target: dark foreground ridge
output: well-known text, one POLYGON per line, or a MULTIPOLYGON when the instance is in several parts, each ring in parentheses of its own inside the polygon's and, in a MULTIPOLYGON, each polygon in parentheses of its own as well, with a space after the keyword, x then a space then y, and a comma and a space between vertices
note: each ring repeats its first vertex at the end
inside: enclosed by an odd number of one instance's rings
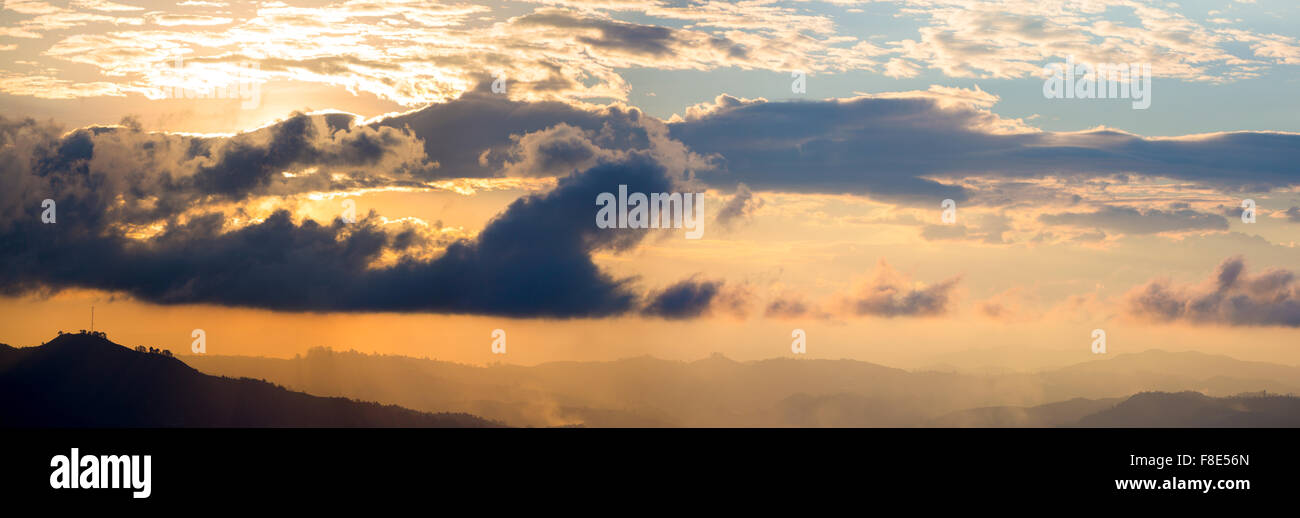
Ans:
POLYGON ((1191 391, 1176 393, 1150 392, 1137 394, 1110 409, 1080 419, 1079 425, 1086 427, 1184 427, 1207 428, 1233 427, 1256 428, 1300 428, 1300 398, 1289 396, 1257 394, 1244 394, 1231 397, 1215 398, 1191 391))
POLYGON ((6 427, 491 427, 499 424, 464 413, 424 413, 396 406, 356 401, 339 397, 319 397, 293 391, 259 380, 244 378, 235 379, 204 374, 167 354, 144 352, 120 346, 97 334, 63 334, 42 346, 23 348, 0 346, 0 421, 6 427))

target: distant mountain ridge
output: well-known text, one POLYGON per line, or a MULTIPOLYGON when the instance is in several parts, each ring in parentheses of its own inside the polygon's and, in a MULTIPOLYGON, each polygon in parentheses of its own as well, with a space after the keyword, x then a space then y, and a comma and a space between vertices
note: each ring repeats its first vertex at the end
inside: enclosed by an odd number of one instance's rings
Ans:
POLYGON ((390 405, 354 401, 339 397, 321 397, 294 392, 261 380, 224 378, 205 374, 168 355, 139 352, 91 334, 64 334, 43 345, 29 348, 0 347, 0 426, 11 427, 480 427, 500 425, 468 414, 425 413, 390 405))
POLYGON ((1069 426, 1085 416, 1102 411, 1138 393, 1197 390, 1216 397, 1263 390, 1272 393, 1300 392, 1300 368, 1197 353, 1172 353, 1158 350, 1122 355, 1042 372, 979 375, 945 372, 911 372, 860 361, 785 358, 740 362, 717 356, 689 362, 642 357, 602 362, 554 362, 531 366, 504 365, 476 366, 407 357, 343 352, 317 348, 293 359, 217 356, 186 357, 186 361, 207 372, 267 379, 297 390, 392 403, 415 409, 442 409, 473 413, 511 424, 537 426, 584 424, 591 426, 1069 426))

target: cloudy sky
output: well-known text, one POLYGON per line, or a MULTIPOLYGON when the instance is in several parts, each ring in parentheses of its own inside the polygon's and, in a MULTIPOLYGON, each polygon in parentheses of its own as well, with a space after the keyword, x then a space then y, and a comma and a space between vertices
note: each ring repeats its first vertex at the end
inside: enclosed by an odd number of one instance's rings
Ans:
POLYGON ((791 332, 803 329, 811 357, 848 357, 910 368, 955 362, 1023 367, 1090 358, 1094 329, 1106 331, 1108 353, 1192 349, 1251 359, 1300 364, 1300 249, 1300 22, 1300 3, 1264 0, 1210 2, 970 0, 677 2, 613 0, 457 3, 384 1, 302 2, 4 1, 0 17, 0 342, 30 346, 61 330, 85 328, 94 304, 97 326, 119 342, 188 350, 193 329, 204 329, 209 353, 291 356, 318 345, 479 363, 609 359, 640 355, 692 360, 716 352, 741 360, 790 355, 791 332), (606 229, 595 226, 597 196, 623 186, 640 193, 703 193, 703 237, 689 240, 682 229, 606 229), (1148 109, 1134 109, 1132 99, 1047 99, 1045 66, 1066 62, 1149 66, 1148 109), (491 354, 492 330, 508 333, 508 354, 491 354))

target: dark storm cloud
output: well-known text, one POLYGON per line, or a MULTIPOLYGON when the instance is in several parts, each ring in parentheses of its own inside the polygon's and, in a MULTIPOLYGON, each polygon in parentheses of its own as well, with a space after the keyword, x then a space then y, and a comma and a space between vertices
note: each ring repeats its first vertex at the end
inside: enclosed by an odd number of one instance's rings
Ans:
POLYGON ((701 173, 701 179, 716 184, 746 183, 755 190, 865 194, 888 199, 929 203, 946 197, 962 202, 971 194, 960 186, 942 182, 970 175, 1005 177, 1032 177, 1050 174, 1106 176, 1133 173, 1189 180, 1225 188, 1264 190, 1300 183, 1300 135, 1256 132, 1227 133, 1180 139, 1152 139, 1106 130, 1077 133, 994 133, 984 129, 997 121, 994 115, 975 109, 941 108, 936 101, 924 98, 862 98, 850 100, 793 102, 738 102, 670 124, 671 136, 701 154, 719 154, 726 167, 701 173))
POLYGON ((56 124, 0 118, 0 135, 9 144, 0 150, 0 172, 6 185, 0 196, 0 228, 24 215, 34 200, 53 199, 71 209, 95 208, 81 217, 105 218, 106 222, 78 220, 89 225, 108 222, 146 224, 170 218, 197 205, 214 200, 240 201, 252 195, 270 194, 281 195, 308 191, 352 188, 378 183, 389 185, 413 179, 413 173, 436 166, 424 160, 420 143, 413 135, 397 129, 352 126, 338 115, 311 116, 299 114, 264 128, 231 137, 206 137, 144 132, 130 125, 82 128, 65 133, 56 124), (319 166, 327 170, 285 179, 283 171, 319 166))
MULTIPOLYGON (((408 228, 386 232, 373 213, 357 223, 294 221, 287 210, 277 211, 262 221, 235 228, 224 213, 201 209, 210 200, 241 199, 254 194, 289 193, 318 184, 288 185, 278 173, 284 168, 307 165, 377 167, 364 172, 382 186, 401 181, 390 155, 406 153, 413 144, 423 161, 422 144, 403 131, 387 127, 362 127, 337 115, 296 116, 253 133, 229 138, 203 138, 147 133, 120 127, 89 128, 66 133, 32 121, 0 120, 1 171, 7 188, 0 196, 0 254, 6 267, 0 274, 0 292, 10 295, 78 287, 108 290, 161 304, 202 303, 296 311, 418 311, 564 318, 621 314, 641 307, 641 295, 630 290, 630 279, 614 279, 596 267, 590 255, 597 250, 623 251, 635 246, 647 233, 632 229, 597 229, 594 200, 600 192, 617 192, 620 184, 635 192, 677 191, 667 170, 649 153, 592 151, 596 164, 559 179, 553 191, 519 198, 485 226, 475 239, 450 242, 442 255, 424 261, 405 257, 380 268, 374 265, 384 253, 405 250, 422 238, 408 228), (161 224, 163 231, 147 239, 128 238, 124 223, 161 224), (45 197, 57 202, 57 223, 45 224, 39 220, 45 197)), ((579 142, 587 133, 555 132, 535 136, 524 156, 553 164, 567 152, 563 142, 579 142)))
MULTIPOLYGON (((894 202, 928 204, 947 198, 966 203, 977 193, 956 181, 975 174, 1007 181, 1051 175, 1121 179, 1132 174, 1167 177, 1229 189, 1268 190, 1300 183, 1300 135, 1257 132, 1226 133, 1185 138, 1149 138, 1108 130, 1073 133, 999 133, 988 130, 1005 121, 984 110, 943 105, 932 98, 865 98, 824 101, 770 102, 721 96, 712 105, 688 108, 686 119, 665 124, 633 108, 614 106, 588 110, 560 102, 519 102, 490 92, 487 81, 458 99, 380 121, 374 125, 409 129, 424 142, 427 159, 443 166, 425 171, 432 177, 489 177, 500 173, 523 136, 564 125, 580 131, 603 150, 648 150, 658 128, 692 153, 717 159, 712 165, 695 169, 698 179, 728 191, 743 183, 755 191, 860 194, 894 202)), ((559 163, 582 159, 592 151, 581 141, 554 150, 559 163)))
MULTIPOLYGON (((616 192, 620 182, 634 192, 670 192, 679 173, 736 193, 718 214, 724 224, 750 214, 763 190, 860 194, 902 201, 966 200, 970 192, 949 180, 977 173, 1001 178, 1052 174, 1114 176, 1119 173, 1154 174, 1224 186, 1276 187, 1296 184, 1296 135, 1243 133, 1184 139, 1147 139, 1114 132, 999 135, 982 130, 994 116, 977 110, 941 108, 929 99, 863 99, 819 102, 726 102, 670 125, 627 107, 585 109, 558 102, 519 102, 479 89, 454 100, 364 126, 347 114, 296 115, 268 127, 231 137, 200 137, 142 132, 136 124, 65 131, 50 124, 0 118, 0 260, 0 291, 11 294, 75 287, 106 289, 161 303, 202 302, 289 310, 412 311, 554 317, 617 315, 637 310, 668 318, 687 318, 721 306, 727 292, 711 281, 684 281, 652 296, 643 306, 626 279, 615 279, 597 269, 590 255, 599 250, 627 250, 642 241, 642 232, 595 229, 593 200, 598 192, 616 192), (555 191, 518 199, 473 240, 451 243, 441 256, 371 268, 377 258, 419 241, 410 231, 386 232, 369 218, 355 224, 293 222, 286 211, 242 228, 227 228, 223 215, 202 213, 214 202, 369 186, 415 185, 432 178, 500 176, 559 176, 555 191), (126 226, 161 225, 167 230, 150 240, 129 239, 126 226), (40 224, 41 199, 58 201, 58 224, 40 224), (197 209, 197 215, 182 222, 177 216, 197 209)), ((1185 209, 1150 210, 1107 208, 1091 213, 1056 214, 1056 223, 1135 233, 1226 228, 1226 219, 1185 209)), ((903 285, 877 286, 854 301, 850 313, 888 316, 940 314, 947 310, 951 282, 919 290, 903 285)), ((967 237, 999 241, 1005 225, 969 227, 967 237)), ((639 41, 634 35, 620 34, 621 41, 639 41)))
POLYGON ((617 315, 632 309, 639 297, 630 290, 629 279, 614 279, 600 271, 589 255, 596 250, 625 250, 634 246, 647 234, 639 230, 600 229, 596 227, 594 201, 600 192, 618 192, 618 185, 627 185, 630 192, 670 192, 673 187, 663 168, 648 157, 637 156, 623 162, 607 164, 562 179, 552 192, 519 198, 485 228, 474 241, 461 241, 449 247, 444 255, 427 264, 409 261, 376 273, 362 285, 362 300, 376 299, 380 310, 391 301, 398 309, 419 309, 443 312, 560 317, 617 315))
POLYGON ((1130 234, 1145 234, 1197 230, 1228 230, 1228 220, 1220 214, 1205 213, 1189 209, 1174 209, 1170 210, 1150 209, 1143 211, 1129 207, 1106 206, 1093 212, 1044 214, 1039 217, 1040 222, 1053 225, 1063 225, 1099 229, 1130 234))
POLYGON ((1244 258, 1238 256, 1225 259, 1210 278, 1197 286, 1176 286, 1166 280, 1154 280, 1130 292, 1127 297, 1129 311, 1134 317, 1160 322, 1185 322, 1193 324, 1212 324, 1234 326, 1271 326, 1300 327, 1300 288, 1295 284, 1295 272, 1282 269, 1271 269, 1254 276, 1247 274, 1244 258))
POLYGON ((194 177, 194 184, 200 191, 237 199, 267 185, 274 174, 293 164, 315 162, 317 151, 310 143, 312 135, 310 121, 306 116, 298 116, 276 125, 268 130, 271 134, 269 143, 262 144, 245 138, 232 140, 215 164, 208 166, 200 166, 194 177))
POLYGON ((617 152, 603 149, 593 141, 593 133, 562 123, 547 129, 513 137, 515 144, 504 164, 507 176, 564 176, 576 170, 585 169, 600 161, 610 159, 616 156, 617 152))
POLYGON ((312 116, 299 114, 257 132, 242 134, 224 141, 215 163, 199 166, 192 180, 200 192, 238 199, 250 194, 263 191, 284 169, 314 165, 327 165, 332 168, 366 167, 373 166, 390 153, 406 152, 403 146, 419 143, 411 135, 391 128, 358 127, 342 122, 339 114, 312 116))
MULTIPOLYGON (((561 102, 522 102, 509 100, 506 96, 491 93, 486 82, 452 102, 431 105, 424 109, 376 122, 375 126, 408 129, 422 140, 428 159, 442 165, 435 170, 426 171, 427 178, 495 177, 505 161, 511 159, 519 137, 563 125, 594 135, 594 142, 602 148, 613 150, 644 150, 650 146, 650 137, 645 126, 647 117, 638 110, 615 107, 589 111, 577 108, 561 102)), ((583 152, 586 148, 576 148, 569 151, 583 152)))
MULTIPOLYGON (((628 279, 615 279, 601 272, 589 256, 595 250, 624 250, 636 245, 646 234, 636 230, 597 229, 594 218, 594 200, 600 192, 616 192, 620 184, 639 192, 671 192, 671 180, 653 158, 637 155, 561 179, 554 191, 520 198, 489 223, 476 239, 454 242, 441 256, 429 261, 405 259, 390 267, 369 268, 384 251, 407 246, 400 234, 391 237, 367 218, 355 224, 295 222, 282 210, 259 223, 224 232, 224 214, 205 214, 182 224, 171 224, 155 238, 136 241, 108 231, 102 197, 59 196, 59 220, 47 226, 39 221, 39 201, 0 236, 0 249, 7 266, 0 276, 0 290, 7 294, 73 287, 96 288, 126 293, 146 301, 160 303, 207 303, 284 310, 356 311, 420 311, 542 317, 605 316, 634 310, 640 297, 629 290, 628 279)), ((81 156, 80 146, 73 144, 62 156, 81 156)))
POLYGON ((687 279, 674 284, 651 296, 644 309, 644 313, 668 319, 684 319, 697 317, 709 312, 715 300, 721 292, 722 282, 718 281, 687 279))
POLYGON ((701 154, 717 153, 725 158, 725 171, 700 174, 706 182, 744 182, 754 189, 869 194, 892 199, 966 199, 967 193, 960 187, 917 177, 932 172, 935 164, 993 145, 997 138, 964 129, 975 112, 941 112, 926 100, 862 100, 849 102, 734 103, 693 120, 671 124, 671 135, 701 154))

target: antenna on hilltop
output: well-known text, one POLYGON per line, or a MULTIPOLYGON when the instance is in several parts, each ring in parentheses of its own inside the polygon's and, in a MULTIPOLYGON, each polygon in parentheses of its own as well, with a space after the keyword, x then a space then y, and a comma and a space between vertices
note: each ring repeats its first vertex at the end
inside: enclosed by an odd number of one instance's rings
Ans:
POLYGON ((91 311, 91 317, 90 330, 93 334, 94 328, 94 307, 92 304, 91 311))

